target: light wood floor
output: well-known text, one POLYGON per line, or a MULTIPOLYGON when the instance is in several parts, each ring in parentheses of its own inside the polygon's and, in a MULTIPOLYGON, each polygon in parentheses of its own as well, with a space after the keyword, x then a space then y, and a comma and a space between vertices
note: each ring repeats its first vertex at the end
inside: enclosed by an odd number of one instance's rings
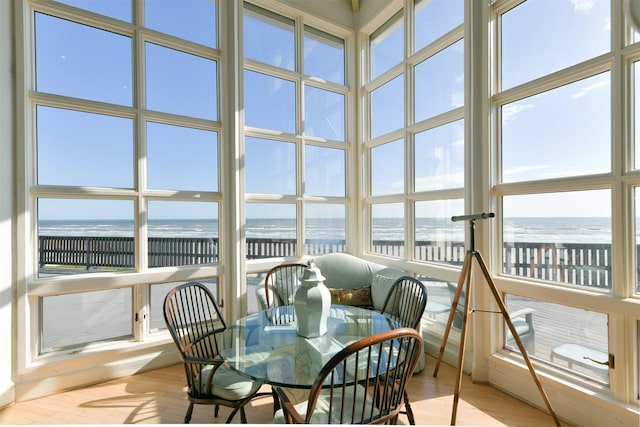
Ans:
MULTIPOLYGON (((0 424, 26 425, 31 424, 125 424, 149 423, 160 424, 181 424, 188 404, 184 391, 184 371, 180 364, 83 388, 11 405, 0 411, 0 424)), ((466 374, 463 378, 457 414, 457 425, 470 426, 554 426, 553 420, 549 414, 515 399, 489 386, 472 383, 466 374)), ((453 401, 453 391, 456 372, 454 367, 442 364, 436 379, 432 377, 434 360, 427 358, 427 368, 412 378, 409 391, 417 425, 449 425, 453 401)), ((269 424, 272 416, 272 401, 269 396, 255 399, 247 409, 248 422, 252 424, 269 424)), ((218 418, 213 418, 213 407, 196 404, 191 424, 214 423, 224 423, 229 411, 222 407, 218 418)), ((400 423, 406 424, 406 416, 400 416, 400 423)), ((237 415, 233 422, 240 423, 237 415)), ((263 391, 271 391, 266 385, 263 391)))

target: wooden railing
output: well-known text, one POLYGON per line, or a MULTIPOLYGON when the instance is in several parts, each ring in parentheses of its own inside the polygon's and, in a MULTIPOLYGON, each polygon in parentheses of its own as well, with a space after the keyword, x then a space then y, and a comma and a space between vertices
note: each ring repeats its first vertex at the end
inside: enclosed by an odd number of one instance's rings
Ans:
MULTIPOLYGON (((134 268, 135 262, 134 237, 73 236, 39 236, 39 263, 40 267, 47 265, 82 266, 88 269, 96 267, 134 268)), ((186 265, 210 263, 217 261, 218 249, 218 240, 209 238, 160 238, 150 237, 149 242, 149 267, 155 267, 173 265, 186 265)))
MULTIPOLYGON (((509 243, 503 246, 503 273, 606 289, 611 289, 611 248, 609 244, 577 244, 509 243)), ((39 267, 56 265, 61 266, 82 266, 88 269, 98 267, 135 268, 135 254, 133 237, 39 236, 39 267)), ((149 239, 149 251, 148 258, 150 267, 205 264, 218 261, 219 243, 217 238, 153 238, 149 239)), ((459 265, 463 263, 466 251, 463 242, 442 244, 438 242, 420 241, 415 244, 415 258, 422 261, 437 262, 459 265)), ((249 238, 247 242, 247 259, 256 259, 274 257, 295 256, 297 252, 297 243, 296 239, 249 238)), ((311 256, 345 250, 345 240, 308 239, 304 245, 304 253, 311 256)), ((371 243, 374 253, 392 256, 404 256, 404 241, 376 240, 371 243)))

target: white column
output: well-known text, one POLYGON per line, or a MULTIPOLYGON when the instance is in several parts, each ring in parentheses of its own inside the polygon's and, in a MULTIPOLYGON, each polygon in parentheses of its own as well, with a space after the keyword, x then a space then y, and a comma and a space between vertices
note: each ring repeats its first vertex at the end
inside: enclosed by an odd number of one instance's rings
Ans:
POLYGON ((14 171, 13 167, 15 132, 15 117, 14 113, 15 97, 14 89, 15 85, 13 47, 13 0, 0 0, 0 95, 0 142, 0 325, 4 325, 0 330, 0 361, 0 407, 6 406, 15 400, 15 387, 12 378, 14 350, 12 338, 12 317, 13 289, 12 250, 14 243, 12 230, 14 222, 14 171))

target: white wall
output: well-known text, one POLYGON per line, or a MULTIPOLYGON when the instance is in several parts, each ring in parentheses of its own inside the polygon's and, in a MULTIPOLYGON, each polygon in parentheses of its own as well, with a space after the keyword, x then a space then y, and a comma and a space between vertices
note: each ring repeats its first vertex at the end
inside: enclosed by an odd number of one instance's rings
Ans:
POLYGON ((13 167, 15 131, 14 108, 15 100, 14 85, 13 30, 13 0, 0 0, 0 326, 0 349, 0 408, 14 401, 15 390, 12 378, 12 362, 13 358, 12 337, 12 326, 13 276, 13 268, 12 249, 14 240, 12 231, 14 203, 14 174, 13 167))

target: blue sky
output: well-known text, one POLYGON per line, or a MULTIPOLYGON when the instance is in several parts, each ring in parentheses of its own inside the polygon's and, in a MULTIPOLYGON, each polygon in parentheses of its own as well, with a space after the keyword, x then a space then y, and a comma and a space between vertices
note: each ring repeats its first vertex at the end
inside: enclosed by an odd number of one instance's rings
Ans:
MULTIPOLYGON (((605 73, 506 105, 502 110, 504 181, 511 182, 609 172, 611 167, 610 75, 605 73)), ((608 0, 540 0, 527 2, 503 16, 502 86, 509 88, 607 52, 610 48, 610 8, 608 0)), ((38 91, 114 104, 114 109, 135 105, 133 46, 129 38, 40 14, 36 17, 38 91)), ((133 188, 135 162, 133 117, 119 117, 38 107, 39 184, 133 188)), ((208 120, 219 120, 216 62, 146 42, 146 106, 152 110, 208 120)), ((219 191, 218 177, 215 172, 220 135, 210 130, 150 123, 146 127, 148 168, 146 177, 149 188, 198 191, 219 191)), ((457 43, 416 67, 422 95, 415 98, 417 119, 461 106, 464 99, 463 42, 457 43)), ((295 85, 290 81, 245 71, 247 125, 295 133, 295 85)), ((209 1, 164 0, 146 3, 145 18, 149 27, 211 47, 218 43, 212 23, 217 12, 209 1)), ((295 194, 290 177, 295 175, 295 150, 292 143, 267 141, 263 145, 248 140, 247 162, 268 159, 271 164, 279 158, 287 160, 276 168, 247 167, 247 188, 253 192, 295 194)), ((249 39, 244 45, 246 57, 290 70, 295 66, 295 42, 286 19, 271 27, 249 17, 244 26, 249 39)), ((344 96, 310 86, 305 91, 307 115, 304 128, 308 135, 339 141, 345 140, 344 96)), ((344 196, 345 160, 340 151, 314 146, 305 154, 319 161, 330 160, 327 170, 308 162, 308 195, 344 196)), ((461 186, 461 139, 449 135, 450 142, 424 152, 424 156, 438 162, 438 169, 419 170, 418 185, 461 186)), ((543 215, 610 216, 610 198, 607 191, 542 196, 549 208, 543 215)), ((342 85, 344 77, 339 49, 327 43, 315 43, 314 33, 305 34, 305 67, 325 79, 342 85)), ((402 190, 402 139, 378 154, 380 167, 374 163, 374 194, 388 194, 402 190)), ((441 13, 438 25, 417 27, 416 40, 419 48, 458 23, 461 3, 434 0, 418 13, 418 19, 428 19, 428 14, 441 13)), ((380 92, 382 120, 378 120, 373 134, 383 134, 403 126, 402 90, 390 85, 386 93, 380 92)), ((395 26, 375 49, 375 76, 400 61, 403 26, 395 26)), ((130 22, 132 8, 127 0, 67 0, 63 2, 130 22)), ((505 203, 506 212, 522 217, 538 208, 541 196, 509 198, 505 203)), ((52 203, 46 212, 53 217, 68 215, 67 203, 52 203)), ((120 209, 131 217, 130 202, 108 202, 114 214, 120 209)), ((193 209, 181 209, 180 216, 193 209)), ((436 164, 426 161, 416 166, 436 164)))

